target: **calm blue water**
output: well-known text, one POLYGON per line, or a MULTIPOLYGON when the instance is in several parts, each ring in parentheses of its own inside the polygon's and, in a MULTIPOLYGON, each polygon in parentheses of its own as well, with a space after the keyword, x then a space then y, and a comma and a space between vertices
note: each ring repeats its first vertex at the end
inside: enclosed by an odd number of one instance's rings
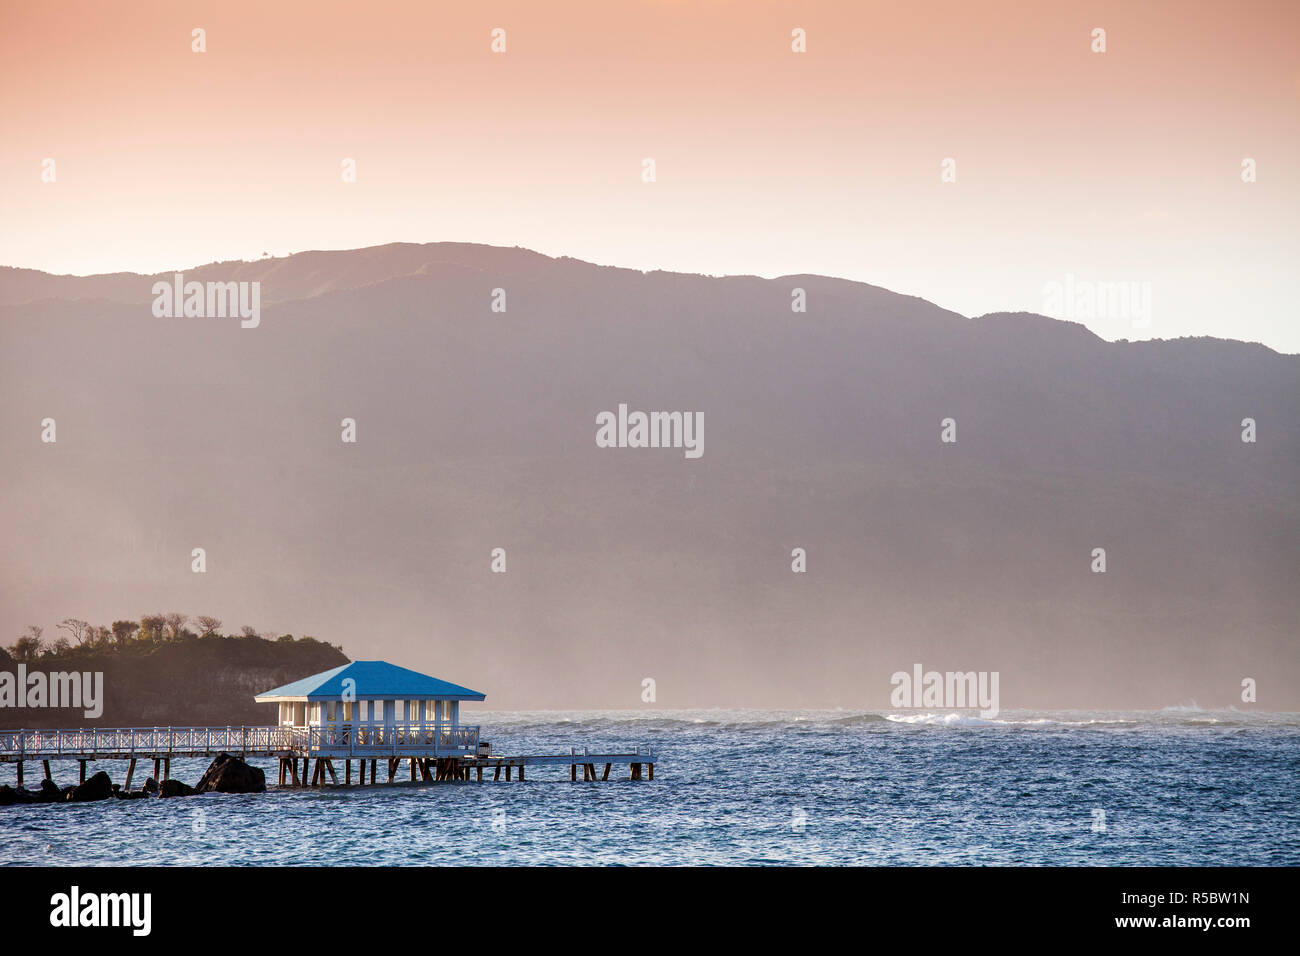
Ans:
MULTIPOLYGON (((711 711, 484 714, 478 718, 496 753, 565 753, 571 745, 621 750, 648 743, 663 751, 654 782, 569 783, 567 766, 533 770, 527 782, 399 785, 189 798, 0 808, 0 864, 887 864, 1104 864, 1299 865, 1300 861, 1300 716, 1190 710, 1131 713, 1004 713, 996 722, 951 714, 717 710, 711 711)), ((172 775, 193 784, 208 762, 177 760, 172 775)), ((75 764, 54 765, 59 783, 75 783, 75 764)), ((125 763, 96 764, 120 782, 125 763)), ((0 769, 0 782, 15 782, 11 764, 0 769)), ((274 783, 275 762, 258 761, 274 783)))

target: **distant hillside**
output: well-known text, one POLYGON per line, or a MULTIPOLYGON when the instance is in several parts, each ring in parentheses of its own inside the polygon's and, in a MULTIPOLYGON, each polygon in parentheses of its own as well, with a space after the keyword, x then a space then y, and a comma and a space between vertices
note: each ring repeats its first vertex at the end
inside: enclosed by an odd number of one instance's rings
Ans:
MULTIPOLYGON (((22 708, 0 708, 0 729, 90 726, 206 726, 275 724, 278 718, 275 704, 254 704, 253 695, 311 674, 347 663, 348 659, 337 647, 314 641, 274 642, 259 638, 205 637, 182 643, 161 645, 146 652, 88 651, 24 662, 28 672, 104 672, 104 712, 98 720, 86 720, 81 710, 22 708)), ((0 652, 0 669, 15 673, 18 665, 6 652, 0 652)))
POLYGON ((71 609, 104 620, 118 607, 193 607, 284 627, 486 691, 488 707, 643 707, 642 681, 656 681, 656 706, 886 706, 892 672, 912 666, 1000 671, 1002 707, 1241 706, 1241 679, 1255 678, 1262 709, 1300 709, 1300 592, 1294 581, 1300 547, 1300 357, 1226 339, 1105 342, 1080 325, 1022 313, 969 318, 871 285, 812 275, 710 277, 604 267, 520 250, 458 244, 398 245, 184 269, 187 279, 261 281, 261 327, 221 318, 154 318, 148 276, 68 277, 0 271, 0 643, 71 609), (679 450, 596 447, 596 415, 619 407, 704 413, 704 457, 688 461, 679 450), (791 549, 807 549, 807 574, 791 573, 791 549), (57 420, 57 444, 41 443, 41 421, 57 420), (356 419, 357 443, 340 441, 341 419, 356 419), (508 572, 491 573, 491 550, 505 548, 508 572), (957 420, 956 444, 939 441, 943 419, 957 420), (1091 573, 1093 548, 1106 549, 1106 573, 1091 573), (1243 418, 1257 421, 1257 442, 1241 441, 1243 418), (791 312, 792 289, 806 291, 807 312, 791 312), (191 572, 191 552, 206 550, 206 573, 191 572), (505 290, 507 311, 492 311, 495 289, 505 290))

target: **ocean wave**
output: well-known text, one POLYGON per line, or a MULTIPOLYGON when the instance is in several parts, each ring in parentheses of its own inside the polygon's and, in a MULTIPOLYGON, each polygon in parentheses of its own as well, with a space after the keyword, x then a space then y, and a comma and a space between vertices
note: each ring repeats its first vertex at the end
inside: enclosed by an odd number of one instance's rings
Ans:
POLYGON ((956 727, 989 726, 1007 722, 956 713, 941 714, 937 713, 925 713, 921 714, 892 714, 886 715, 886 720, 897 723, 914 725, 956 727))
POLYGON ((735 731, 787 732, 799 735, 889 727, 898 725, 947 727, 1064 730, 1195 729, 1219 731, 1236 728, 1300 729, 1300 714, 1201 709, 1180 705, 1159 710, 1141 711, 1051 711, 1002 710, 996 717, 984 718, 974 711, 958 711, 747 710, 496 712, 477 714, 471 721, 482 725, 485 739, 517 735, 553 737, 557 732, 578 738, 601 737, 645 741, 645 736, 688 735, 735 731))
POLYGON ((865 724, 886 723, 889 718, 883 714, 872 712, 863 712, 865 713, 853 714, 829 719, 827 723, 836 726, 851 726, 865 724))

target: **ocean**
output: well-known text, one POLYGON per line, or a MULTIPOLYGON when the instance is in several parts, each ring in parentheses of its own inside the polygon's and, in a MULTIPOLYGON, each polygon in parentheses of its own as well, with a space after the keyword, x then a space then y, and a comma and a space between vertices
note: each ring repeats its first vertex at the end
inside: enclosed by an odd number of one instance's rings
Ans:
MULTIPOLYGON (((629 750, 648 743, 660 752, 654 781, 569 782, 568 766, 530 769, 526 782, 470 782, 276 790, 262 794, 0 807, 0 864, 9 865, 759 865, 1300 865, 1300 715, 1206 711, 1188 707, 1152 712, 1006 712, 988 721, 965 713, 742 710, 484 713, 473 715, 497 754, 629 750)), ((193 785, 209 760, 173 760, 171 775, 193 785)), ((76 763, 54 763, 57 783, 76 782, 76 763)), ((121 783, 125 762, 91 764, 121 783)), ((277 764, 254 759, 274 785, 277 764)), ((0 783, 16 782, 12 764, 0 766, 0 783)), ((27 785, 37 785, 40 765, 27 764, 27 785)), ((142 782, 150 768, 142 763, 135 779, 142 782)))

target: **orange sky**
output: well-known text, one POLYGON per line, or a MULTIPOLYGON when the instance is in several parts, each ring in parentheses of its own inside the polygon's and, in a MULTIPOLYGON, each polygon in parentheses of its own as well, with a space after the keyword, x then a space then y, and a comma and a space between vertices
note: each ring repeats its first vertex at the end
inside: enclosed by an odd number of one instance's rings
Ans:
POLYGON ((1140 330, 1124 317, 1098 317, 1087 324, 1106 338, 1207 334, 1262 341, 1283 351, 1300 352, 1297 222, 1300 218, 1300 5, 1293 2, 908 3, 619 0, 481 3, 8 3, 0 13, 0 263, 64 272, 153 271, 217 260, 391 242, 452 240, 523 246, 604 263, 711 273, 825 273, 872 281, 971 315, 1001 309, 1044 310, 1044 283, 1061 280, 1150 282, 1153 321, 1140 330), (491 28, 507 30, 507 53, 489 51, 491 28), (790 52, 792 28, 807 30, 808 53, 790 52), (1092 28, 1107 29, 1107 53, 1090 52, 1092 28), (956 159, 957 183, 940 183, 940 161, 956 159), (191 53, 192 28, 207 30, 207 53, 191 53), (1258 182, 1241 182, 1242 158, 1257 160, 1258 182), (655 158, 658 182, 641 182, 642 158, 655 158), (355 157, 358 182, 341 182, 340 163, 355 157), (41 161, 55 159, 57 182, 41 182, 41 161))

